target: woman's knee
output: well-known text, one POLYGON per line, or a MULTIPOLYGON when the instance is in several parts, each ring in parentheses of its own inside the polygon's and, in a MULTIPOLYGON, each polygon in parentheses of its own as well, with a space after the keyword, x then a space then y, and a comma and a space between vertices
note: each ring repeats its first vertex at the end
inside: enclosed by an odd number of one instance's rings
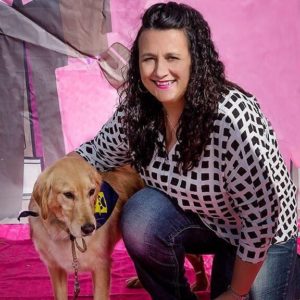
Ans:
POLYGON ((164 247, 168 242, 168 238, 173 227, 168 225, 171 220, 178 219, 174 216, 178 213, 169 200, 166 195, 157 190, 148 187, 141 190, 132 196, 125 205, 122 212, 121 223, 121 229, 124 243, 129 253, 133 254, 133 252, 139 255, 147 254, 149 247, 164 247))
POLYGON ((154 237, 156 229, 156 226, 159 226, 159 222, 156 222, 157 214, 157 209, 155 209, 155 206, 159 205, 159 199, 158 199, 161 195, 159 191, 154 190, 150 188, 144 188, 132 196, 125 205, 122 211, 121 222, 121 230, 124 242, 126 247, 129 252, 135 252, 139 251, 142 254, 145 250, 145 242, 150 242, 154 237))
POLYGON ((124 243, 128 251, 131 252, 130 250, 139 247, 143 246, 143 239, 145 231, 145 225, 146 225, 143 221, 142 214, 137 212, 140 210, 139 205, 139 200, 136 196, 129 200, 131 200, 129 205, 126 204, 123 209, 121 219, 121 230, 124 243))

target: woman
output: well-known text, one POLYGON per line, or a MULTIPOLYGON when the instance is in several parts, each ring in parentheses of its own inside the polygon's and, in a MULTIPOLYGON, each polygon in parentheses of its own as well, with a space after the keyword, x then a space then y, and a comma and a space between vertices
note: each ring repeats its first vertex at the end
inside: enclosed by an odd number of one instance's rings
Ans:
POLYGON ((120 104, 114 115, 104 126, 96 137, 78 148, 77 152, 98 169, 103 170, 129 163, 133 164, 148 186, 135 194, 124 207, 121 223, 124 243, 135 265, 140 280, 153 299, 196 299, 184 275, 184 253, 214 253, 214 259, 211 283, 211 298, 220 300, 233 299, 278 300, 294 299, 293 278, 296 255, 296 237, 297 233, 295 189, 278 149, 273 130, 261 111, 256 99, 225 78, 223 65, 220 61, 211 39, 209 26, 198 11, 186 5, 170 2, 154 4, 143 14, 142 25, 132 46, 127 79, 123 87, 120 104))

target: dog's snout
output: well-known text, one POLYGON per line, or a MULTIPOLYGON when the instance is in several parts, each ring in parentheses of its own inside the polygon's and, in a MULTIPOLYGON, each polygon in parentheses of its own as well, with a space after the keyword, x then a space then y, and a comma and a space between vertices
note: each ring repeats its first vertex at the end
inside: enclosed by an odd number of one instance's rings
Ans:
POLYGON ((81 227, 81 231, 86 235, 88 235, 92 233, 95 229, 95 225, 90 223, 87 223, 82 226, 81 227))

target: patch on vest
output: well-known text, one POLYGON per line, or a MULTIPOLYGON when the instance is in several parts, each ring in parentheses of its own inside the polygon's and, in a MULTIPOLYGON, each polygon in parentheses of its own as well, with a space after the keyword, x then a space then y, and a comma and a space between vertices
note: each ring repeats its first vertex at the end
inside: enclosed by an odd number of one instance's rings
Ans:
POLYGON ((94 213, 96 221, 96 227, 97 229, 103 225, 104 225, 110 216, 115 206, 119 196, 118 195, 114 190, 107 182, 103 182, 102 184, 96 200, 95 207, 95 211, 94 213))

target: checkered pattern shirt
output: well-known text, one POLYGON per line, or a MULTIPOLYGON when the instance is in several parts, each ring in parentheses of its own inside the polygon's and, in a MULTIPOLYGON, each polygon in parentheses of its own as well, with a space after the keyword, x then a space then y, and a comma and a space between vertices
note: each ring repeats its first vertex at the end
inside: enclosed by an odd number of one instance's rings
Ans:
MULTIPOLYGON (((269 246, 274 243, 280 243, 286 241, 297 234, 296 189, 292 182, 287 169, 279 152, 274 132, 270 124, 262 113, 259 106, 254 97, 249 97, 235 89, 230 91, 219 101, 218 115, 214 123, 214 128, 210 140, 203 153, 198 166, 187 172, 179 172, 176 160, 176 144, 167 155, 156 151, 149 165, 141 170, 140 174, 146 185, 159 189, 171 197, 184 210, 189 210, 197 213, 204 223, 220 237, 237 247, 237 254, 242 260, 255 263, 264 260, 269 246)), ((123 165, 132 161, 132 157, 128 153, 128 145, 121 121, 123 112, 118 108, 112 118, 107 122, 93 139, 81 145, 76 151, 100 171, 123 165)), ((163 142, 163 136, 159 133, 159 139, 163 142)))

